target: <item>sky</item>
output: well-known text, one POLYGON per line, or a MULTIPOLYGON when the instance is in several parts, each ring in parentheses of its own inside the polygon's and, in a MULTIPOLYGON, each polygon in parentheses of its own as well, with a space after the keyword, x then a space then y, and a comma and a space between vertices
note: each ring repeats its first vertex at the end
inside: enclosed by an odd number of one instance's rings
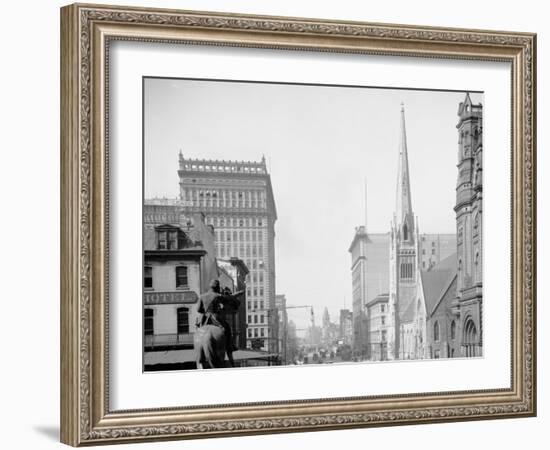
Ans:
MULTIPOLYGON (((404 102, 413 211, 418 218, 420 233, 455 233, 454 205, 457 170, 458 135, 456 127, 458 106, 466 92, 432 91, 381 88, 269 84, 248 82, 208 81, 147 78, 144 84, 144 149, 145 197, 177 198, 179 191, 177 171, 179 150, 188 158, 260 161, 265 156, 271 178, 278 215, 275 227, 276 293, 286 295, 288 304, 297 305, 311 304, 315 306, 316 323, 320 325, 324 306, 328 307, 332 322, 338 322, 338 311, 344 307, 351 308, 351 258, 348 251, 356 226, 367 224, 368 233, 388 232, 395 204, 400 114, 400 103, 404 102)), ((300 328, 308 325, 309 315, 305 309, 289 310, 289 316, 300 328)), ((484 101, 481 93, 470 93, 473 103, 484 101)))

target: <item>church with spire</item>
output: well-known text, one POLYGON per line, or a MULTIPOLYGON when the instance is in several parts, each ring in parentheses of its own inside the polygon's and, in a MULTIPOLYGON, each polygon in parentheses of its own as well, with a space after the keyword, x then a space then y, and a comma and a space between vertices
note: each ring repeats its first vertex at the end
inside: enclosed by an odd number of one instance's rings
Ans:
POLYGON ((421 292, 420 285, 421 281, 419 261, 419 235, 418 224, 412 206, 404 105, 402 102, 400 113, 400 132, 398 150, 398 157, 395 208, 390 229, 389 262, 389 293, 387 339, 387 353, 388 359, 403 359, 409 357, 422 357, 418 354, 419 330, 417 322, 418 308, 422 309, 420 300, 417 302, 421 292))

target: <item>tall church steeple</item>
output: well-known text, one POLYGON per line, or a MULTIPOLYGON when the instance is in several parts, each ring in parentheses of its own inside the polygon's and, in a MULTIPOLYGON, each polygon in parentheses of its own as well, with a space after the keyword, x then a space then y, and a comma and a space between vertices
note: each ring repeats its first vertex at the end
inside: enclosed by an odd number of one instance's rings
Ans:
POLYGON ((397 177, 396 196, 395 219, 397 225, 401 227, 403 240, 408 240, 414 233, 414 218, 411 199, 409 170, 407 144, 404 104, 401 103, 400 133, 397 177))
POLYGON ((418 290, 418 284, 420 280, 418 264, 418 231, 412 208, 410 185, 410 174, 409 170, 404 105, 401 103, 399 147, 396 194, 396 204, 390 232, 389 265, 390 282, 389 291, 389 319, 387 323, 388 359, 397 359, 404 358, 404 348, 401 336, 403 332, 402 325, 402 320, 409 320, 404 317, 405 312, 415 307, 418 290))

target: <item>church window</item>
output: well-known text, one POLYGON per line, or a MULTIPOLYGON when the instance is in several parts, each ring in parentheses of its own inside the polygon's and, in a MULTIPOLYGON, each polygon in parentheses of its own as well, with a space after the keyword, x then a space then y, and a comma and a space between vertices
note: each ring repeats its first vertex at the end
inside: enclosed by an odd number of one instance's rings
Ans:
POLYGON ((403 238, 404 240, 408 240, 408 228, 406 222, 403 226, 403 238))
POLYGON ((450 329, 451 340, 455 340, 456 334, 456 322, 453 320, 451 324, 450 329))
POLYGON ((439 342, 440 338, 440 330, 439 323, 436 321, 434 324, 433 334, 434 336, 434 342, 439 342))

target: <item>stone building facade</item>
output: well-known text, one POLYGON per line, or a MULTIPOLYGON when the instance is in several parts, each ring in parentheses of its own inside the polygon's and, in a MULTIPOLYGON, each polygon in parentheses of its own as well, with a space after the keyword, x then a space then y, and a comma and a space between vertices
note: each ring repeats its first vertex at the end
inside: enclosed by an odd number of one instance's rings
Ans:
POLYGON ((217 277, 216 261, 209 252, 213 252, 214 244, 213 230, 205 224, 203 214, 189 215, 182 213, 181 209, 170 205, 144 204, 144 264, 143 271, 144 345, 145 351, 161 350, 169 348, 193 348, 193 336, 197 314, 196 307, 200 294, 205 291, 210 278, 217 277))
POLYGON ((464 101, 460 103, 458 110, 459 121, 457 125, 459 139, 458 146, 458 172, 456 192, 456 204, 454 209, 456 213, 457 239, 457 296, 454 305, 454 313, 459 316, 458 329, 461 345, 461 355, 466 357, 475 356, 482 356, 483 341, 482 274, 482 219, 483 179, 482 175, 483 129, 483 122, 482 105, 473 103, 468 93, 464 101))

